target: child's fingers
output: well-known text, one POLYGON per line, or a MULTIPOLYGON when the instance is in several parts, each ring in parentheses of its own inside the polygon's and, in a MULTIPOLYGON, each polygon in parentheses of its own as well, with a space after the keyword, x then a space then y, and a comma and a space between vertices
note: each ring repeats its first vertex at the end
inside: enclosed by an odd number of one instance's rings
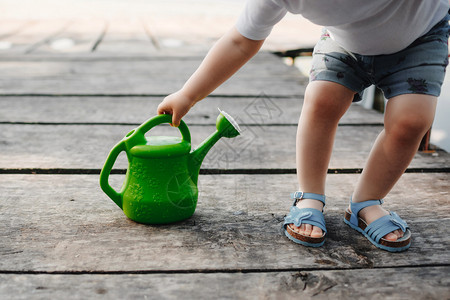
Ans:
POLYGON ((160 105, 157 110, 157 114, 159 115, 163 114, 167 114, 172 115, 172 123, 170 123, 171 126, 178 127, 179 123, 179 120, 177 124, 176 122, 175 124, 174 119, 177 119, 174 116, 174 115, 170 109, 166 109, 160 105))
POLYGON ((175 127, 178 127, 180 125, 180 121, 181 117, 179 115, 175 110, 172 115, 172 121, 171 125, 175 127))
POLYGON ((192 101, 178 92, 170 95, 164 98, 164 100, 158 105, 157 112, 159 114, 167 114, 172 115, 172 121, 171 126, 178 127, 183 117, 189 110, 192 105, 192 101))
POLYGON ((158 105, 157 112, 158 115, 163 114, 172 114, 172 113, 171 109, 167 108, 164 104, 165 103, 162 103, 158 105))

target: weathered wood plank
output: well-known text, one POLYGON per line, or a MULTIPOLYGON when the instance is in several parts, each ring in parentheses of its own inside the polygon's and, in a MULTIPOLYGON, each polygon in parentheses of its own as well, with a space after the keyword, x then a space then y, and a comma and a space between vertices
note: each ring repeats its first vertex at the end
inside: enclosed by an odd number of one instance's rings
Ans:
MULTIPOLYGON (((0 21, 0 39, 4 42, 9 42, 9 39, 13 36, 19 33, 27 28, 37 21, 12 20, 11 19, 7 20, 3 19, 1 20, 0 21)), ((1 50, 5 50, 8 48, 4 48, 1 50)))
POLYGON ((78 19, 70 24, 65 31, 56 36, 33 51, 33 55, 57 55, 61 54, 65 55, 86 54, 90 54, 92 49, 104 30, 106 25, 105 21, 98 19, 89 19, 86 18, 82 19, 78 19))
MULTIPOLYGON (((133 94, 168 94, 180 88, 201 62, 200 58, 168 58, 164 59, 140 60, 113 58, 105 60, 85 60, 81 58, 70 61, 2 61, 0 76, 0 94, 120 94, 124 95, 133 94)), ((261 53, 258 57, 245 66, 231 79, 216 90, 214 94, 236 95, 259 95, 263 93, 270 95, 303 95, 305 79, 295 67, 290 67, 281 63, 280 59, 266 53, 261 53)))
POLYGON ((4 54, 26 54, 34 51, 42 45, 44 45, 49 38, 58 36, 66 30, 72 23, 68 20, 40 20, 28 24, 28 26, 19 31, 15 34, 8 37, 6 41, 11 42, 11 47, 7 49, 3 49, 1 53, 4 54))
POLYGON ((132 274, 70 275, 48 274, 30 275, 0 274, 0 295, 8 296, 8 299, 51 298, 70 298, 74 295, 83 299, 90 299, 106 296, 111 299, 145 298, 149 296, 155 299, 209 299, 213 298, 222 299, 284 299, 292 297, 298 299, 348 299, 352 298, 389 299, 446 299, 450 292, 449 286, 450 282, 449 277, 444 275, 450 273, 450 267, 423 267, 419 268, 410 268, 328 271, 280 272, 268 273, 224 273, 202 274, 132 274))
POLYGON ((145 24, 138 18, 126 18, 122 19, 115 19, 109 21, 103 38, 94 51, 100 55, 122 54, 121 55, 147 54, 156 52, 157 50, 151 41, 145 30, 145 24))
POLYGON ((189 16, 184 12, 180 12, 170 15, 172 16, 154 14, 142 19, 148 34, 152 36, 156 42, 160 52, 169 55, 180 55, 180 53, 199 54, 204 55, 222 35, 226 33, 229 29, 233 27, 237 16, 224 16, 219 13, 212 18, 209 14, 194 16, 196 17, 189 16), (177 21, 167 21, 170 18, 177 21))
MULTIPOLYGON (((113 146, 121 140, 135 126, 47 125, 22 125, 0 124, 0 143, 2 147, 0 154, 0 168, 91 168, 98 169, 102 167, 107 155, 113 146)), ((232 139, 221 139, 205 158, 202 168, 237 169, 250 169, 295 168, 295 150, 296 126, 242 126, 243 133, 239 137, 232 139)), ((343 126, 338 128, 334 149, 329 168, 362 168, 375 139, 382 128, 378 126, 343 126)), ((410 167, 419 168, 441 168, 449 165, 450 154, 438 152, 434 154, 417 153, 410 167)), ((192 138, 193 149, 216 130, 214 125, 189 126, 192 138)), ((167 125, 162 125, 152 129, 149 134, 173 136, 179 135, 178 130, 167 125)), ((127 168, 127 161, 119 159, 115 168, 127 168)))
MULTIPOLYGON (((163 52, 176 55, 181 52, 186 53, 203 52, 208 50, 213 42, 224 33, 234 26, 237 18, 242 10, 244 3, 240 1, 222 3, 218 1, 213 3, 206 1, 197 2, 185 1, 170 1, 169 5, 161 1, 148 1, 123 7, 119 4, 110 2, 106 4, 97 1, 87 5, 78 3, 71 7, 65 6, 63 11, 54 9, 55 5, 42 3, 36 8, 27 7, 26 11, 34 10, 33 18, 46 20, 51 19, 72 19, 76 22, 82 22, 86 19, 99 19, 108 18, 114 21, 126 18, 142 18, 160 42, 161 48, 163 52), (46 10, 45 5, 52 7, 46 10), (54 11, 59 15, 53 15, 54 11)), ((321 27, 313 24, 298 15, 287 15, 279 22, 263 45, 263 49, 276 50, 292 49, 314 45, 320 35, 321 27), (303 30, 295 30, 299 27, 303 30)), ((24 19, 29 19, 28 15, 23 15, 23 11, 12 5, 5 4, 1 6, 5 12, 2 16, 2 27, 14 21, 18 17, 24 19)))
MULTIPOLYGON (((0 122, 35 122, 58 123, 123 123, 138 124, 156 113, 158 104, 162 101, 163 97, 0 97, 0 122)), ((275 124, 297 124, 303 102, 300 97, 292 98, 272 98, 262 94, 256 97, 244 98, 238 98, 210 97, 197 104, 184 119, 189 124, 215 124, 219 108, 238 118, 245 124, 258 124, 262 125, 275 124)), ((341 124, 383 124, 383 115, 373 110, 368 110, 356 104, 351 106, 349 110, 341 120, 341 124)))
MULTIPOLYGON (((420 266, 442 265, 450 260, 450 239, 448 217, 450 210, 448 203, 450 174, 405 174, 386 200, 386 207, 399 213, 409 224, 413 233, 413 242, 409 251, 398 254, 393 254, 377 249, 342 222, 343 213, 358 175, 340 175, 328 176, 327 203, 325 216, 329 233, 324 247, 313 249, 296 245, 283 236, 281 229, 283 217, 288 211, 291 204, 288 194, 296 189, 296 175, 263 176, 259 175, 200 175, 200 193, 198 206, 194 216, 189 219, 175 224, 155 226, 138 224, 127 219, 119 208, 103 194, 98 185, 98 177, 89 175, 0 175, 0 192, 2 196, 0 220, 0 271, 68 272, 75 271, 91 272, 213 270, 238 270, 323 269, 420 266)), ((110 182, 114 187, 122 185, 123 176, 113 175, 110 182)))

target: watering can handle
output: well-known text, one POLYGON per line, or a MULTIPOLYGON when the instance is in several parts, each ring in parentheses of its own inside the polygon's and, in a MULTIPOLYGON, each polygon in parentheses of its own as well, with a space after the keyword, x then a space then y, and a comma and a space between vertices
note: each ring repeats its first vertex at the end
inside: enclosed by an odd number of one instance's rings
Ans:
MULTIPOLYGON (((172 116, 168 114, 161 114, 150 119, 138 127, 136 131, 142 133, 140 134, 144 134, 147 132, 152 128, 160 124, 165 123, 171 123, 172 121, 172 116)), ((191 142, 191 138, 189 130, 187 126, 183 120, 180 120, 180 124, 178 127, 181 133, 183 140, 190 143, 191 142)))
POLYGON ((118 156, 121 152, 126 150, 124 141, 119 142, 110 152, 101 171, 100 176, 100 185, 103 191, 122 209, 123 192, 118 193, 110 186, 109 181, 109 176, 113 166, 118 156))
MULTIPOLYGON (((123 195, 123 190, 120 192, 115 191, 109 184, 109 175, 118 156, 122 151, 126 151, 130 149, 135 145, 145 141, 144 134, 152 128, 163 123, 172 123, 172 115, 159 115, 150 119, 141 125, 135 130, 131 131, 128 135, 111 150, 107 158, 100 174, 100 185, 103 191, 122 209, 123 195)), ((186 124, 181 120, 178 128, 182 135, 183 140, 190 143, 191 139, 190 133, 186 124)))

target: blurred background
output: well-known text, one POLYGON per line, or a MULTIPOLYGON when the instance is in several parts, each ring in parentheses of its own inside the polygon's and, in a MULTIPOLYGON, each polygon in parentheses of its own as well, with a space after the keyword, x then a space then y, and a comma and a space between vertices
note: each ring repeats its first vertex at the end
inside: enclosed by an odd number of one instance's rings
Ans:
MULTIPOLYGON (((47 37, 46 45, 42 45, 41 49, 27 50, 35 54, 50 51, 59 51, 59 53, 77 52, 81 54, 86 50, 91 50, 99 37, 104 39, 93 52, 105 52, 110 40, 128 42, 147 42, 150 37, 153 45, 166 55, 177 53, 187 55, 206 52, 213 43, 234 24, 245 2, 244 0, 111 0, 42 0, 38 1, 26 0, 1 0, 0 18, 1 22, 0 31, 2 53, 17 52, 20 45, 37 43, 40 39, 47 37)), ((314 45, 320 31, 320 27, 312 24, 301 17, 289 15, 276 27, 264 46, 264 50, 282 50, 314 45)), ((131 43, 129 48, 120 49, 121 54, 133 51, 131 43)))

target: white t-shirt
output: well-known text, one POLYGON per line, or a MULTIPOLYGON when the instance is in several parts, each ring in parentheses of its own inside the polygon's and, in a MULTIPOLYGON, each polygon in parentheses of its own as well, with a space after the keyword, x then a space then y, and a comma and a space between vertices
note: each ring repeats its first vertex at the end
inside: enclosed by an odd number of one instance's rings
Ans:
POLYGON ((237 30, 244 36, 253 40, 263 40, 269 35, 274 25, 282 19, 287 12, 301 15, 315 24, 325 26, 334 40, 348 51, 364 55, 375 55, 395 53, 405 48, 418 38, 427 32, 447 14, 449 9, 449 0, 444 0, 248 0, 244 10, 238 19, 236 26, 237 30))

